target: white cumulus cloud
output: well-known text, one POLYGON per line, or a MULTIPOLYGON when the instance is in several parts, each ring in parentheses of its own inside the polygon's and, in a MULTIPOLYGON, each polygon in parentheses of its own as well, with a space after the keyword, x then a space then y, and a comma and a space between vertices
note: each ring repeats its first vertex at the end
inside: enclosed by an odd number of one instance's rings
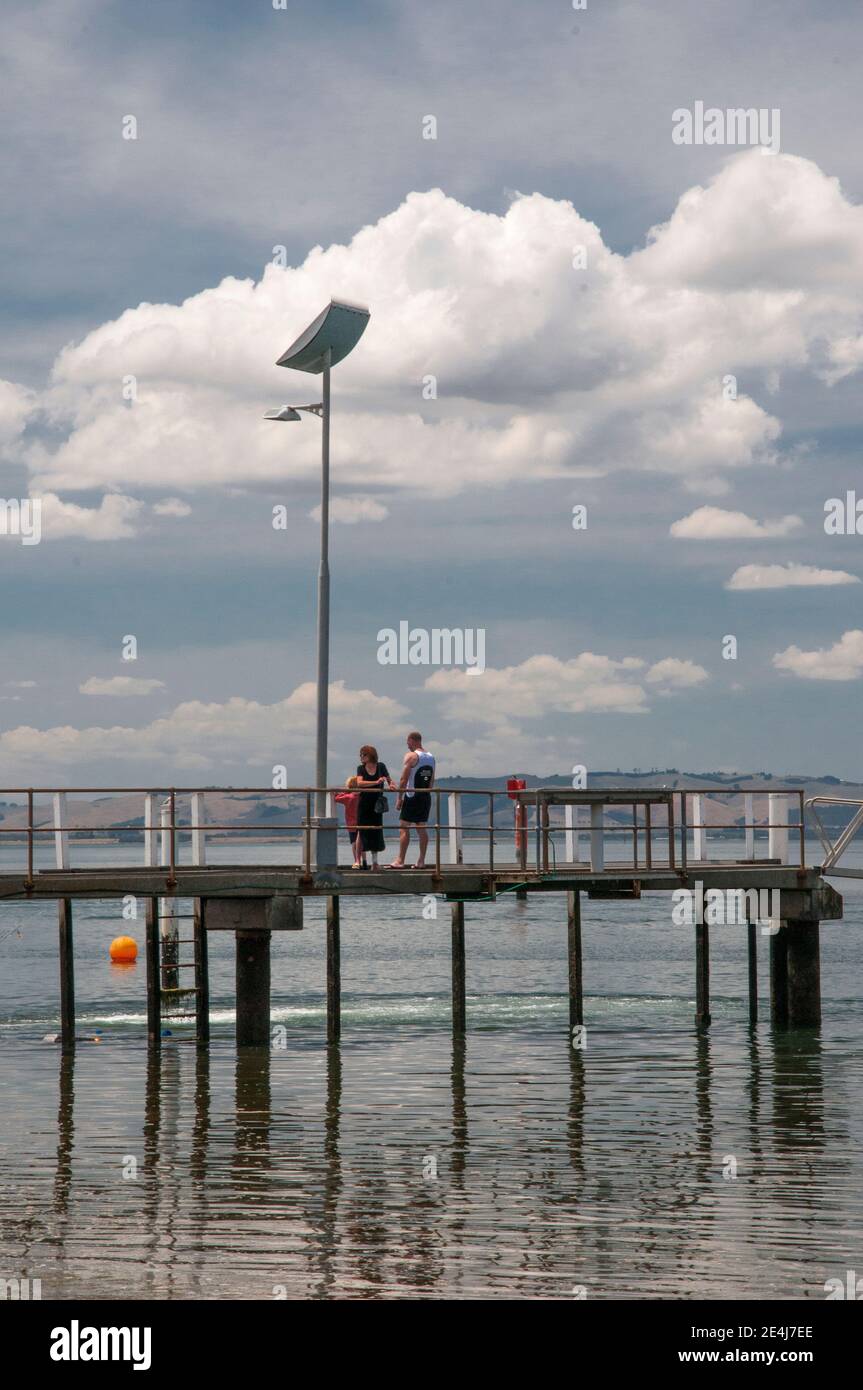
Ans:
POLYGON ((664 693, 691 688, 701 684, 708 679, 708 673, 704 667, 687 659, 667 658, 653 664, 648 670, 645 678, 648 683, 660 687, 664 693))
POLYGON ((729 590, 744 591, 775 589, 790 587, 815 587, 841 585, 860 582, 858 577, 841 570, 830 570, 789 562, 785 564, 764 565, 752 564, 739 567, 726 583, 724 587, 729 590))
MULTIPOLYGON (((216 782, 227 766, 248 765, 261 785, 269 784, 273 765, 285 763, 298 769, 297 785, 305 779, 299 774, 311 761, 315 723, 316 686, 313 681, 299 686, 284 700, 268 705, 239 696, 222 703, 195 701, 182 702, 168 714, 140 728, 128 726, 52 727, 44 730, 22 725, 0 733, 0 757, 6 776, 85 775, 94 767, 105 766, 127 783, 134 775, 148 783, 158 778, 176 779, 178 769, 216 782)), ((401 725, 408 712, 394 699, 347 688, 342 680, 330 684, 330 723, 332 732, 359 743, 370 736, 383 745, 379 730, 402 743, 404 735, 401 725)))
MULTIPOLYGON (((359 496, 331 498, 330 509, 331 521, 346 524, 355 524, 363 522, 378 522, 384 520, 389 514, 389 508, 372 498, 359 496)), ((309 514, 311 518, 319 522, 321 518, 321 508, 319 504, 309 514)))
POLYGON ((136 522, 144 507, 142 502, 132 498, 115 494, 108 494, 103 497, 98 507, 90 508, 61 500, 55 493, 47 492, 40 495, 42 511, 42 538, 47 540, 77 537, 93 541, 108 541, 133 537, 136 533, 136 522))
POLYGON ((788 515, 771 520, 759 521, 742 512, 726 510, 712 506, 703 506, 671 524, 670 533, 675 538, 706 540, 757 539, 782 538, 799 529, 803 524, 800 516, 788 515))
POLYGON ((109 678, 101 678, 93 676, 79 686, 79 692, 85 694, 115 697, 130 697, 146 695, 165 688, 164 682, 156 679, 139 678, 127 676, 117 676, 109 678))
POLYGON ((794 645, 773 656, 773 665, 804 679, 831 681, 845 681, 857 679, 863 672, 863 630, 853 629, 844 633, 838 642, 829 648, 807 652, 794 645))
POLYGON ((375 486, 446 497, 468 488, 510 485, 540 477, 595 475, 634 467, 676 475, 688 487, 719 496, 733 471, 777 460, 781 425, 742 385, 750 380, 774 391, 784 371, 805 369, 830 382, 863 366, 858 344, 863 316, 863 210, 847 200, 837 182, 804 158, 745 151, 729 159, 708 185, 685 192, 667 223, 653 229, 645 248, 624 256, 609 250, 598 229, 565 200, 517 195, 503 216, 478 211, 437 190, 409 194, 401 205, 343 245, 316 247, 298 267, 268 266, 259 282, 229 278, 179 304, 140 304, 60 352, 42 406, 64 438, 21 445, 37 485, 48 491, 77 488, 169 487, 178 476, 189 489, 281 481, 287 460, 293 477, 317 478, 320 431, 296 426, 289 437, 259 417, 288 384, 274 359, 332 295, 369 303, 373 314, 365 336, 334 375, 334 444, 341 467, 375 486), (117 371, 136 375, 141 391, 132 409, 117 400, 117 371), (726 400, 721 385, 731 362, 741 379, 737 400, 726 400), (423 400, 421 383, 433 374, 438 397, 423 400), (586 247, 586 269, 573 268, 572 247, 586 247))
POLYGON ((192 510, 191 506, 181 499, 170 497, 155 502, 152 509, 155 515, 174 517, 184 517, 190 515, 192 510))
MULTIPOLYGON (((444 717, 487 724, 500 724, 502 710, 508 718, 538 719, 554 712, 577 714, 592 712, 639 714, 648 711, 646 691, 641 683, 646 662, 634 657, 614 658, 586 651, 567 661, 546 654, 534 655, 518 665, 499 669, 487 667, 479 676, 460 668, 444 668, 433 673, 425 682, 425 689, 443 696, 442 707, 444 717)), ((668 658, 651 666, 645 678, 665 692, 690 687, 706 679, 707 673, 692 662, 668 658)))

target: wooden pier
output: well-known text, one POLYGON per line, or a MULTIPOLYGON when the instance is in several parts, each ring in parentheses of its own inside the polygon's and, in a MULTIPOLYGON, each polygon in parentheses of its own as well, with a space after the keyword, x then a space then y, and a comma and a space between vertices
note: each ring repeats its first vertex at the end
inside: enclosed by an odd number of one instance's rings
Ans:
POLYGON ((467 938, 470 914, 507 895, 560 894, 566 930, 570 1037, 585 1021, 582 946, 582 901, 639 898, 648 891, 692 897, 695 1021, 700 1029, 710 1025, 710 925, 718 896, 745 909, 739 924, 748 941, 749 1022, 758 1020, 757 932, 770 933, 770 1019, 777 1028, 814 1027, 821 1021, 820 923, 842 918, 842 898, 824 877, 821 867, 804 863, 803 805, 798 789, 752 791, 746 797, 769 796, 769 817, 740 824, 750 855, 742 861, 711 858, 700 793, 653 790, 573 791, 542 787, 517 795, 521 805, 513 862, 501 862, 500 846, 514 833, 494 812, 505 793, 436 790, 432 861, 422 869, 356 871, 339 863, 335 823, 311 816, 312 787, 279 793, 306 802, 302 819, 275 827, 300 842, 299 863, 214 865, 206 862, 206 837, 244 828, 206 821, 205 797, 257 794, 261 789, 171 789, 166 793, 144 789, 143 865, 130 845, 128 865, 105 867, 71 867, 75 828, 69 799, 97 789, 26 790, 27 823, 0 827, 23 845, 22 865, 0 872, 2 899, 58 902, 61 1036, 64 1051, 75 1046, 74 903, 81 900, 135 898, 144 903, 148 1047, 159 1050, 166 1011, 178 996, 191 1003, 198 1046, 207 1047, 210 1037, 207 937, 211 931, 231 931, 236 941, 236 1039, 238 1047, 266 1047, 270 1041, 270 949, 273 934, 301 931, 306 898, 326 899, 327 1041, 340 1040, 340 955, 343 900, 395 894, 444 901, 451 911, 452 1025, 456 1038, 466 1033, 467 938), (54 836, 56 866, 37 869, 35 843, 43 835, 54 836), (484 797, 489 805, 488 825, 461 811, 466 797, 484 797), (763 893, 778 894, 778 913, 755 919, 763 893), (607 845, 616 833, 624 836, 628 854, 606 862, 607 845), (472 834, 484 852, 480 862, 465 862, 465 842, 472 834), (787 805, 799 795, 801 821, 792 825, 787 805), (186 917, 175 910, 178 899, 191 899, 195 909, 186 917), (756 858, 756 833, 767 837, 767 857, 756 858), (786 862, 796 836, 798 863, 786 862), (182 986, 179 977, 191 969, 194 984, 182 986), (579 854, 582 835, 588 844, 584 858, 579 854), (182 862, 182 849, 188 849, 192 862, 182 862))

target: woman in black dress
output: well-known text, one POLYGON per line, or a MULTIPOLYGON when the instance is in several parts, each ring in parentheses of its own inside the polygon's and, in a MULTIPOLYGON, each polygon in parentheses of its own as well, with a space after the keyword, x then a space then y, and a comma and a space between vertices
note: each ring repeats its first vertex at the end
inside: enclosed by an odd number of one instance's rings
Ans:
POLYGON ((372 745, 364 745, 360 750, 360 763, 357 768, 357 786, 361 793, 357 809, 358 840, 356 854, 358 860, 367 853, 372 854, 372 868, 377 868, 378 854, 386 848, 383 832, 383 812, 374 809, 385 788, 396 789, 385 764, 378 760, 377 750, 372 745))

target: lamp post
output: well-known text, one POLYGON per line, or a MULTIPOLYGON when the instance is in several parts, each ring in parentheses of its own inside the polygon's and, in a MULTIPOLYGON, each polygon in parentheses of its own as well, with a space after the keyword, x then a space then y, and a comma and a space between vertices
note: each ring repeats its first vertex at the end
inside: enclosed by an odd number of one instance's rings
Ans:
POLYGON ((330 427, 330 369, 347 356, 359 340, 368 323, 370 313, 366 307, 333 300, 304 331, 278 360, 276 365, 323 375, 322 402, 303 406, 287 406, 266 413, 265 418, 283 421, 301 420, 301 411, 313 414, 322 419, 321 529, 317 595, 317 694, 315 784, 318 789, 315 800, 315 816, 320 819, 326 812, 325 788, 327 780, 330 590, 329 557, 329 449, 330 427))

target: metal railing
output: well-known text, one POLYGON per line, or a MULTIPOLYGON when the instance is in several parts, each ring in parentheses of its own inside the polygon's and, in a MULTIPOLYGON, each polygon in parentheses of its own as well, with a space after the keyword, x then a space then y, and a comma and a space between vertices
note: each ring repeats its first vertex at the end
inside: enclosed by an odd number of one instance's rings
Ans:
MULTIPOLYGON (((504 863, 526 877, 540 877, 562 869, 642 873, 661 868, 682 871, 708 861, 708 833, 732 829, 745 835, 745 856, 741 863, 755 861, 756 834, 767 832, 767 861, 788 863, 791 831, 798 830, 798 867, 805 867, 804 792, 799 788, 760 787, 743 792, 734 788, 613 788, 578 790, 550 786, 517 791, 441 787, 431 789, 433 817, 427 824, 436 876, 444 870, 443 843, 446 835, 449 866, 472 863, 493 871, 501 865, 495 844, 512 835, 514 858, 504 863), (743 803, 743 817, 728 824, 707 824, 704 799, 739 798, 743 803), (494 804, 510 800, 526 809, 523 828, 504 823, 494 804), (606 842, 617 836, 629 837, 632 857, 606 860, 606 842), (485 858, 465 861, 463 844, 472 837, 486 842, 485 858), (767 798, 767 817, 755 818, 755 796, 767 798), (789 818, 789 799, 798 798, 799 814, 796 825, 789 818), (581 834, 587 834, 588 857, 581 859, 581 834), (476 815, 464 817, 465 804, 476 806, 476 815), (583 825, 578 813, 585 808, 589 817, 583 825), (445 821, 441 804, 447 798, 445 821)), ((56 869, 70 869, 69 840, 97 835, 143 835, 145 866, 165 868, 168 889, 175 888, 181 840, 190 839, 192 865, 205 865, 207 836, 294 835, 301 844, 300 865, 307 876, 315 866, 314 837, 322 831, 312 811, 317 791, 325 792, 329 812, 333 796, 345 787, 223 788, 211 787, 158 788, 0 788, 0 797, 21 796, 23 805, 9 809, 0 825, 0 845, 16 838, 26 843, 26 882, 34 883, 37 839, 54 835, 56 869), (270 802, 287 799, 289 809, 300 810, 302 818, 293 822, 222 823, 206 819, 206 797, 255 797, 270 802), (71 825, 70 797, 143 796, 143 816, 127 822, 80 826, 71 825), (40 805, 41 798, 52 798, 53 808, 40 805), (24 811, 20 824, 14 823, 17 811, 24 811), (188 803, 188 819, 181 818, 188 803)), ((825 848, 836 859, 863 821, 863 803, 855 801, 858 813, 833 847, 814 813, 825 848)), ((383 829, 397 833, 397 814, 392 806, 383 829)), ((805 806, 841 798, 811 798, 805 806)))
POLYGON ((851 843, 863 823, 863 800, 856 798, 844 798, 821 795, 809 798, 805 802, 805 812, 809 812, 814 823, 825 854, 821 866, 822 872, 836 874, 849 877, 863 877, 863 869, 837 868, 839 861, 851 843), (837 805, 857 808, 848 823, 840 830, 835 842, 831 840, 829 833, 816 809, 816 805, 837 805))

